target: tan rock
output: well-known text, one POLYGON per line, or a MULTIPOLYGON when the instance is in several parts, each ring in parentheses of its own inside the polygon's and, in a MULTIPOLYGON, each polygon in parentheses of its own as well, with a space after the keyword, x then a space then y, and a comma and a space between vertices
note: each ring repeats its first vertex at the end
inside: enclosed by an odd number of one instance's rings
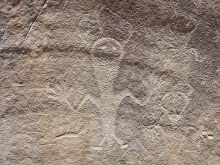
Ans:
POLYGON ((40 0, 36 1, 22 0, 1 0, 0 5, 0 129, 0 165, 127 165, 220 165, 220 42, 220 2, 216 0, 172 0, 168 1, 158 0, 129 0, 125 1, 113 0, 40 0))

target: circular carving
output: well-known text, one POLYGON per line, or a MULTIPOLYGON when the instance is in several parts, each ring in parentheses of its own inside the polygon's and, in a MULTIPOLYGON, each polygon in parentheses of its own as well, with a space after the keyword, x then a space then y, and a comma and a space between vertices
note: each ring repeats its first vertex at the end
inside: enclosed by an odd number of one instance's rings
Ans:
POLYGON ((120 56, 122 52, 121 44, 117 41, 115 39, 109 38, 103 38, 98 40, 94 43, 94 44, 91 51, 91 54, 97 57, 112 58, 120 56))
POLYGON ((187 104, 187 100, 185 95, 183 93, 175 92, 169 92, 165 94, 162 100, 162 106, 166 109, 172 114, 175 113, 173 114, 178 114, 182 112, 187 104))

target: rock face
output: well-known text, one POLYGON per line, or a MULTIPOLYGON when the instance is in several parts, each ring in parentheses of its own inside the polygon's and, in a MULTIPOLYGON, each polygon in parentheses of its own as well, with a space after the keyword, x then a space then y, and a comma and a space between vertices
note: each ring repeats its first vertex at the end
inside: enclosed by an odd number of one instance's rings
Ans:
POLYGON ((0 165, 126 165, 220 165, 220 0, 34 0, 0 0, 0 136, 0 165))

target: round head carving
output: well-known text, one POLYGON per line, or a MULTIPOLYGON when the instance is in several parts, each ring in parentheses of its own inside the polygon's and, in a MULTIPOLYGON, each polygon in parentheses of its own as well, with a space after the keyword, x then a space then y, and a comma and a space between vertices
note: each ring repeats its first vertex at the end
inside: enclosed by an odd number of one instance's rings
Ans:
POLYGON ((93 44, 92 50, 91 48, 91 54, 97 57, 109 58, 113 58, 118 57, 122 54, 122 50, 121 45, 119 42, 114 39, 110 38, 102 38, 98 40, 93 44))

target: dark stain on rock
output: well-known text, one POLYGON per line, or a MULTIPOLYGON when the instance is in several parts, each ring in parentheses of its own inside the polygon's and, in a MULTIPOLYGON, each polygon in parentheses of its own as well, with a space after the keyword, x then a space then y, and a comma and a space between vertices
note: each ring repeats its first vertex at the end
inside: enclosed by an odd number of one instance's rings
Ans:
POLYGON ((130 28, 131 28, 129 23, 107 8, 103 8, 101 12, 100 18, 101 24, 103 30, 104 36, 105 37, 113 38, 120 42, 123 42, 127 40, 130 34, 129 35, 130 28))
POLYGON ((124 19, 128 21, 130 23, 135 27, 139 27, 143 26, 148 27, 157 26, 161 26, 162 20, 168 18, 171 10, 168 10, 161 7, 162 6, 164 6, 162 4, 156 1, 145 1, 145 2, 141 0, 136 1, 132 0, 125 0, 121 1, 115 0, 106 0, 102 1, 99 1, 102 3, 112 10, 115 14, 116 13, 124 19))
POLYGON ((119 106, 116 117, 116 134, 121 138, 126 141, 132 140, 133 139, 137 137, 141 134, 141 129, 147 126, 153 125, 157 123, 158 123, 159 120, 162 114, 162 112, 160 109, 156 109, 152 108, 152 105, 148 104, 144 106, 142 106, 136 103, 129 97, 125 97, 119 106))
POLYGON ((215 90, 219 88, 219 83, 215 84, 215 81, 218 81, 219 77, 218 78, 219 74, 217 70, 220 68, 220 47, 216 40, 216 36, 217 36, 215 28, 205 25, 200 25, 193 33, 191 38, 189 42, 188 41, 188 46, 197 50, 198 54, 197 58, 202 60, 196 60, 195 57, 192 61, 191 66, 191 72, 189 78, 189 80, 191 84, 195 89, 202 90, 202 93, 207 94, 213 99, 216 97, 219 97, 215 90))

